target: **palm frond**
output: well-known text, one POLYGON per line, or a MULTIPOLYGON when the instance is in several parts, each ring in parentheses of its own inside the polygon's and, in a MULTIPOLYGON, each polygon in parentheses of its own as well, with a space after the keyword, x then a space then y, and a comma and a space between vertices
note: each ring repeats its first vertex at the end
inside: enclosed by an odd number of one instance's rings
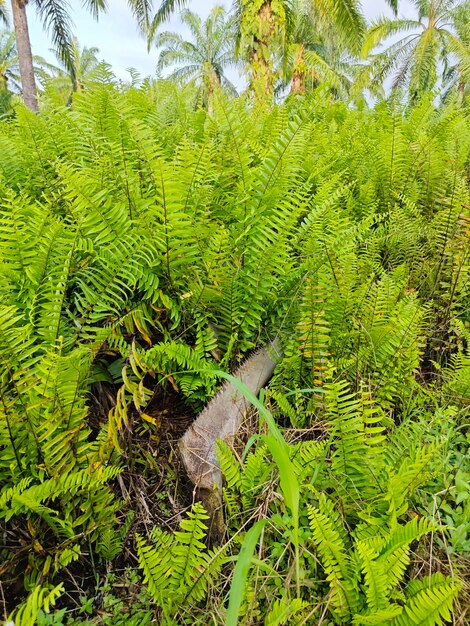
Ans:
POLYGON ((149 24, 147 36, 149 50, 159 27, 163 23, 168 20, 172 13, 179 9, 183 9, 188 4, 188 0, 162 0, 156 13, 149 24))
POLYGON ((8 13, 4 0, 0 0, 0 22, 2 22, 7 28, 9 25, 9 17, 8 13))

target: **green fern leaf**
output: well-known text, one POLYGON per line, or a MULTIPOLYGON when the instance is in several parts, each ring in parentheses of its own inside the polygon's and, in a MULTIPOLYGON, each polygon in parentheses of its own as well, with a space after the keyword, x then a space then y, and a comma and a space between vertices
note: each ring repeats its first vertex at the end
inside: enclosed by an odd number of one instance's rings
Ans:
POLYGON ((413 581, 407 588, 407 599, 405 604, 403 613, 391 622, 392 626, 405 626, 405 624, 414 624, 422 626, 436 626, 451 620, 452 614, 453 603, 459 592, 462 586, 460 580, 448 578, 440 574, 435 574, 427 579, 417 580, 413 581))

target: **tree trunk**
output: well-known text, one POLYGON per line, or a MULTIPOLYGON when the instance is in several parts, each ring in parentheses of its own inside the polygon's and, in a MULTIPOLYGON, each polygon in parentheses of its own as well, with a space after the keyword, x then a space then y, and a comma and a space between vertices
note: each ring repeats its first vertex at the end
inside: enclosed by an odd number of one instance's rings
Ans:
POLYGON ((216 86, 221 85, 218 77, 211 65, 212 64, 207 63, 208 67, 205 71, 205 76, 204 80, 206 93, 204 99, 204 104, 207 109, 207 111, 210 116, 213 114, 214 102, 214 97, 216 86))
POLYGON ((274 82, 270 44, 271 44, 275 29, 273 10, 271 0, 268 0, 263 3, 258 12, 258 32, 254 39, 254 44, 251 56, 252 86, 256 99, 260 102, 268 100, 272 97, 274 82))
POLYGON ((301 44, 298 49, 296 53, 294 64, 291 87, 291 94, 301 95, 305 93, 305 62, 304 58, 305 48, 303 44, 301 44))
POLYGON ((34 112, 38 112, 37 93, 34 72, 32 54, 26 11, 27 0, 11 0, 14 26, 15 31, 20 73, 24 101, 27 107, 34 112))
POLYGON ((211 76, 209 80, 207 99, 207 111, 209 116, 212 116, 213 112, 213 108, 214 88, 214 84, 213 79, 211 76))
POLYGON ((466 83, 463 77, 460 80, 458 85, 459 99, 461 105, 464 105, 465 101, 466 83))

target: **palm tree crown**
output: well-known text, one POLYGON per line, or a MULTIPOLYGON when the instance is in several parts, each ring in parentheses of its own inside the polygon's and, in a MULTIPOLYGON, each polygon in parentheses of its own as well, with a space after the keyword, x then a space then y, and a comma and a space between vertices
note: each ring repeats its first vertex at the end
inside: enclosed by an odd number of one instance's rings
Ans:
POLYGON ((6 90, 11 86, 13 86, 15 90, 19 91, 19 75, 18 58, 14 33, 7 31, 0 31, 0 91, 6 90))
POLYGON ((199 16, 188 10, 184 10, 181 14, 181 20, 188 28, 192 37, 191 41, 186 40, 178 33, 165 31, 159 34, 154 40, 156 45, 162 48, 159 57, 157 67, 159 71, 169 67, 175 67, 170 76, 175 79, 196 81, 200 88, 200 94, 204 105, 211 111, 214 90, 219 84, 236 94, 235 88, 225 75, 226 68, 235 64, 235 46, 234 17, 228 17, 223 7, 216 6, 211 12, 208 18, 203 22, 199 16))
POLYGON ((467 1, 460 5, 456 6, 452 13, 452 25, 458 40, 459 47, 459 53, 448 56, 444 59, 443 75, 444 99, 457 89, 460 98, 463 103, 468 90, 468 80, 470 73, 470 2, 467 1))
POLYGON ((290 36, 290 40, 285 52, 287 56, 284 61, 285 73, 291 82, 291 93, 298 94, 304 93, 308 86, 312 87, 325 82, 338 93, 343 92, 349 88, 351 81, 348 75, 351 68, 347 61, 351 53, 357 52, 361 39, 361 34, 364 30, 364 21, 359 12, 344 30, 337 27, 325 14, 325 6, 311 0, 297 0, 297 8, 295 14, 294 27, 290 36))
POLYGON ((451 58, 458 60, 460 71, 466 74, 470 68, 470 53, 463 40, 459 37, 456 26, 457 15, 461 21, 463 12, 467 30, 470 17, 470 2, 455 0, 413 0, 417 13, 417 19, 395 19, 381 18, 372 25, 366 37, 363 52, 364 58, 372 50, 392 36, 403 35, 399 40, 372 57, 372 66, 375 71, 377 81, 382 81, 389 75, 393 75, 393 88, 399 88, 408 84, 410 99, 415 100, 425 93, 434 89, 437 83, 443 76, 451 58))
MULTIPOLYGON (((308 19, 317 20, 323 24, 333 25, 350 48, 354 48, 359 51, 365 29, 365 23, 359 0, 234 0, 233 7, 237 22, 238 54, 246 61, 251 89, 258 100, 269 99, 272 94, 275 81, 275 51, 280 49, 283 56, 295 54, 291 46, 295 41, 299 14, 308 15, 308 19)), ((162 0, 151 25, 149 39, 153 38, 159 25, 168 18, 173 11, 189 4, 189 0, 162 0)), ((388 4, 396 11, 398 0, 387 0, 388 4)))
POLYGON ((8 26, 8 17, 6 8, 5 4, 5 0, 0 0, 0 23, 2 23, 2 21, 4 25, 8 26))
POLYGON ((100 63, 98 57, 99 49, 96 47, 81 47, 76 37, 73 37, 72 42, 72 58, 73 70, 71 73, 63 63, 64 68, 71 82, 74 91, 81 91, 100 63))
MULTIPOLYGON (((35 9, 46 30, 50 31, 54 48, 58 56, 74 81, 74 49, 72 29, 73 24, 69 12, 69 4, 63 0, 11 0, 12 9, 16 35, 20 69, 25 103, 33 110, 37 110, 37 99, 31 48, 26 11, 26 3, 32 5, 35 9)), ((137 21, 140 28, 144 32, 148 32, 152 19, 153 0, 127 0, 128 5, 137 21)), ((81 5, 96 17, 108 9, 108 0, 82 0, 81 5)), ((0 0, 0 20, 7 20, 4 0, 0 0)))

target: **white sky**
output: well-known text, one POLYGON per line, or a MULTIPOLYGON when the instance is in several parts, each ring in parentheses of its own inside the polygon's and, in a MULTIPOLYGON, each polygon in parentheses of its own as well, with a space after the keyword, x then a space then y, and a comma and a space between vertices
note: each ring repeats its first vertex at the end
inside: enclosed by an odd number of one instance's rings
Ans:
MULTIPOLYGON (((138 32, 134 19, 127 6, 127 0, 108 0, 109 9, 107 14, 102 14, 98 23, 82 8, 80 0, 69 0, 77 37, 82 46, 96 46, 100 49, 99 57, 111 64, 117 76, 121 78, 130 78, 125 69, 134 66, 143 76, 154 75, 158 52, 155 48, 148 53, 145 40, 138 32)), ((36 18, 34 7, 31 2, 28 6, 28 16, 33 53, 44 57, 54 63, 54 56, 49 50, 51 46, 49 37, 36 18)), ((382 14, 392 14, 384 0, 363 0, 362 5, 367 18, 371 20, 382 14)), ((221 4, 229 8, 231 0, 190 0, 189 7, 203 17, 207 16, 213 6, 221 4)), ((414 16, 411 0, 400 0, 400 15, 414 16)), ((184 32, 176 16, 170 22, 162 26, 162 29, 184 32)), ((159 5, 159 0, 155 0, 155 6, 159 5)), ((238 82, 235 75, 232 79, 238 82)))

